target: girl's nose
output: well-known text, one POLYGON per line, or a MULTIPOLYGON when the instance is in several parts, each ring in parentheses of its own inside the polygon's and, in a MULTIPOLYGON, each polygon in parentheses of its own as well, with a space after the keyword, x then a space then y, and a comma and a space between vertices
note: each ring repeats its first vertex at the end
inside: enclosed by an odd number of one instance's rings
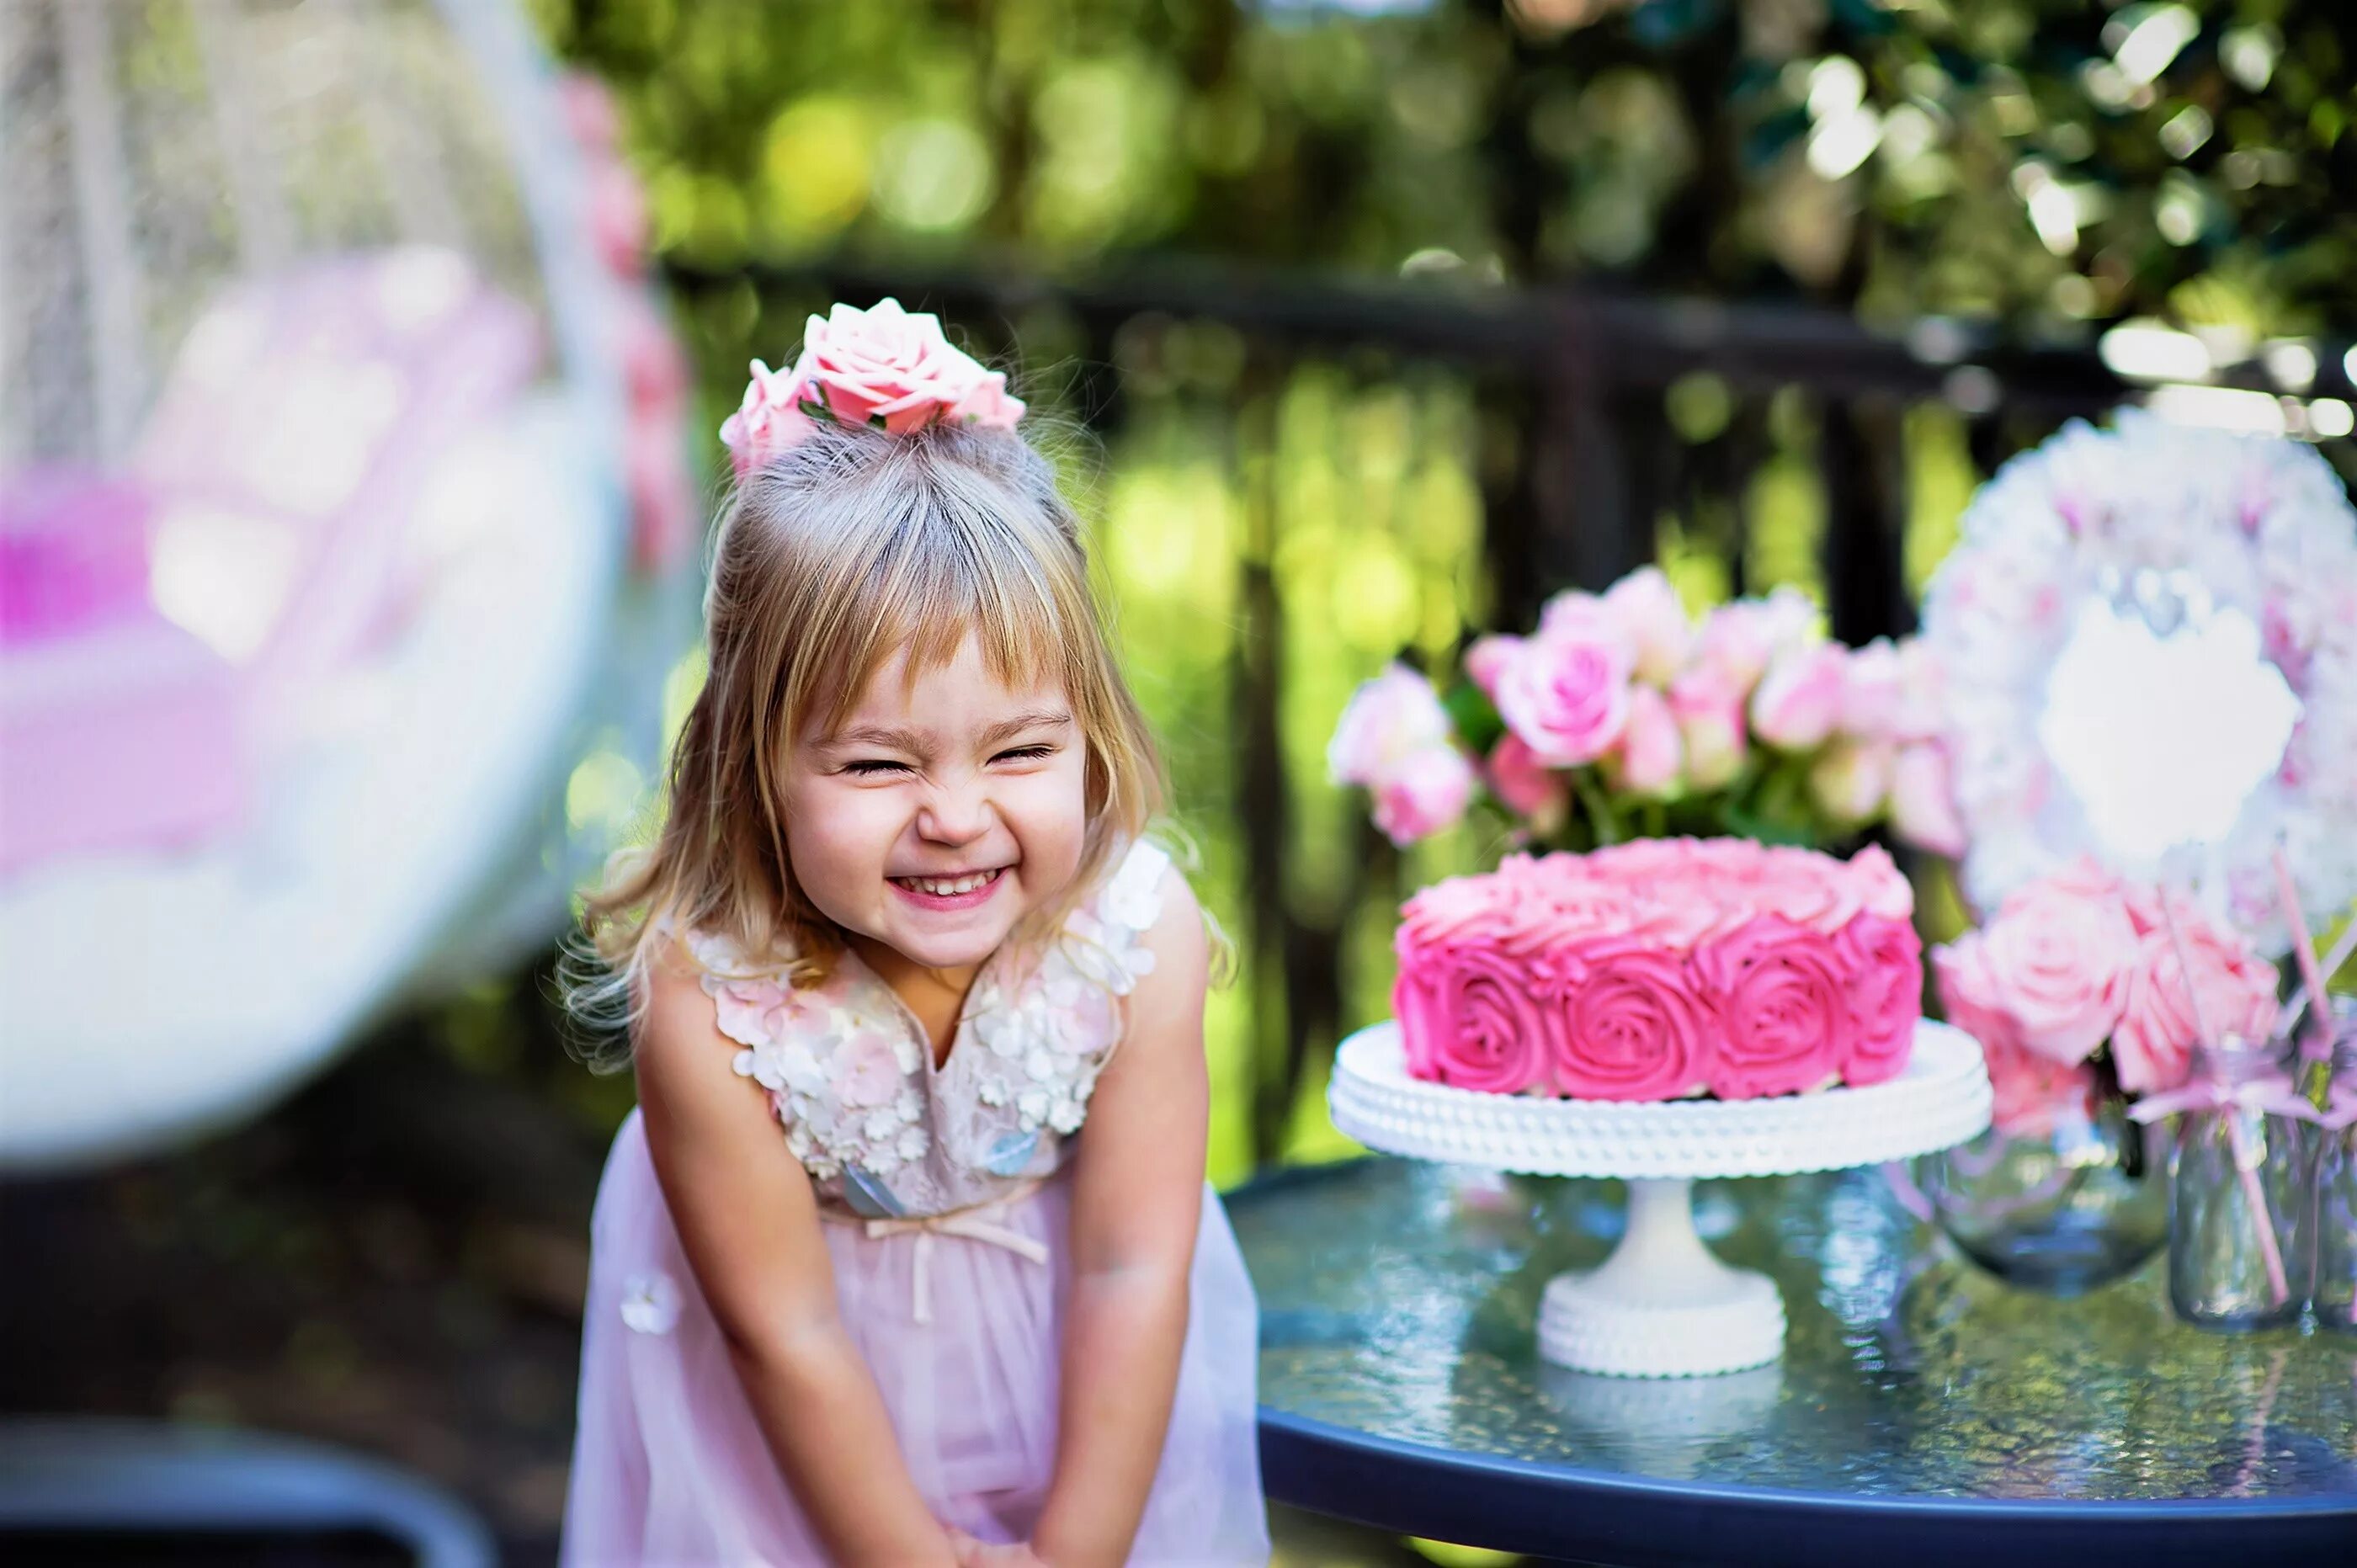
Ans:
POLYGON ((968 784, 954 784, 935 789, 920 811, 917 826, 921 835, 934 842, 954 845, 972 843, 989 831, 994 814, 986 791, 977 781, 968 784))

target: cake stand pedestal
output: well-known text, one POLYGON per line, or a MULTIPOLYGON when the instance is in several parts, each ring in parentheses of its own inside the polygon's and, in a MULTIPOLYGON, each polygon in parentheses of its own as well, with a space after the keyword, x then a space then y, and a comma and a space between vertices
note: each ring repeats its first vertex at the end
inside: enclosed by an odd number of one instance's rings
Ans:
POLYGON ((1765 1274, 1727 1267, 1706 1250, 1694 1224, 1691 1197, 1694 1180, 1839 1170, 1926 1154, 1966 1141, 1989 1125, 1992 1094, 1977 1044, 1952 1026, 1921 1020, 1908 1067, 1898 1078, 1878 1085, 1744 1101, 1619 1102, 1488 1094, 1410 1078, 1396 1023, 1378 1024, 1342 1041, 1328 1095, 1335 1126, 1372 1148, 1410 1157, 1482 1165, 1522 1174, 1624 1178, 1629 1187, 1628 1228, 1602 1267, 1557 1276, 1545 1286, 1538 1320, 1538 1348, 1544 1359, 1579 1370, 1630 1377, 1684 1377, 1736 1371, 1774 1361, 1781 1353, 1786 1317, 1776 1288, 1765 1274))

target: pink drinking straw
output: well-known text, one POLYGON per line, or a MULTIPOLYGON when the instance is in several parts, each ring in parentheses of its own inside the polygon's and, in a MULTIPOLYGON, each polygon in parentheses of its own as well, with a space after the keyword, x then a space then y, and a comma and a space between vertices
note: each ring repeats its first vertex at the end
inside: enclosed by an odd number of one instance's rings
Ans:
MULTIPOLYGON (((2274 1229, 2271 1206, 2267 1203, 2239 1117, 2228 1114, 2225 1124, 2240 1181, 2258 1219, 2258 1237, 2274 1305, 2280 1306, 2289 1298, 2288 1280, 2274 1229)), ((2158 900, 2165 926, 2177 956, 2201 1044, 2213 1053, 2219 1049, 2219 1037, 2211 1028, 2201 1004, 2189 955, 2166 890, 2158 900)))
POLYGON ((2309 1025, 2301 1049, 2302 1059, 2330 1059, 2333 1047, 2329 1007, 2326 1004, 2326 976, 2320 969, 2312 937, 2306 922, 2286 852, 2279 843, 2272 853, 2274 868, 2293 940, 2293 950, 2308 995, 2317 1000, 2309 1009, 2309 1025))

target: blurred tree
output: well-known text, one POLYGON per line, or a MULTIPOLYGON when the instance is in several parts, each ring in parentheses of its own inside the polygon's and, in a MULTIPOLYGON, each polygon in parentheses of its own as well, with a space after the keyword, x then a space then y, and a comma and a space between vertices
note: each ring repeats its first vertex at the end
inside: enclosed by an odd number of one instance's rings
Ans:
POLYGON ((2040 337, 2136 314, 2261 336, 2345 329, 2357 317, 2357 36, 2341 0, 2243 0, 2092 5, 2074 0, 1436 0, 1425 5, 1267 0, 936 0, 932 5, 783 5, 766 0, 532 0, 555 43, 624 87, 666 251, 712 265, 838 252, 899 259, 952 252, 1055 271, 1148 251, 1200 252, 1283 263, 1535 281, 1583 274, 1716 295, 1822 298, 1889 320, 1954 312, 2040 337))

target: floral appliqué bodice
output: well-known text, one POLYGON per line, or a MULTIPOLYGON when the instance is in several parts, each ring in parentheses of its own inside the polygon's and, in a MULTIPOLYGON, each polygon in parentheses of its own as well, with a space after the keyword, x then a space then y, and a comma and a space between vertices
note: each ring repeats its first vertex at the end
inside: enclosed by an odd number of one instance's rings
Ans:
POLYGON ((984 1203, 1060 1166, 1066 1139, 1081 1128, 1096 1079, 1125 1028, 1124 998, 1155 962, 1142 939, 1159 915, 1166 854, 1142 840, 1131 844, 1091 897, 1075 908, 1028 973, 1005 973, 1006 949, 985 960, 963 1004, 946 1060, 937 1065, 926 1029, 884 980, 847 949, 823 984, 795 989, 774 968, 749 964, 726 939, 695 931, 687 938, 722 1033, 740 1046, 734 1070, 759 1082, 822 1198, 866 1219, 924 1218, 984 1203))

